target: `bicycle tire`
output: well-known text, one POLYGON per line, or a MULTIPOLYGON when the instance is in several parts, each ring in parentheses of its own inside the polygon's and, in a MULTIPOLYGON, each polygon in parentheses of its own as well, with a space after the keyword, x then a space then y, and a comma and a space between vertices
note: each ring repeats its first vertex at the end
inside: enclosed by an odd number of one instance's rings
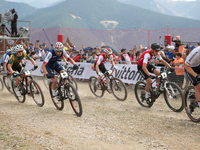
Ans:
POLYGON ((76 81, 73 77, 73 76, 69 74, 69 79, 74 87, 75 87, 76 91, 78 91, 78 86, 76 81))
POLYGON ((30 93, 33 99, 38 106, 41 107, 44 105, 44 96, 42 91, 40 87, 36 81, 32 80, 30 82, 29 80, 30 93), (39 97, 41 98, 38 98, 39 97))
POLYGON ((191 121, 196 122, 200 122, 200 109, 196 100, 195 95, 195 91, 194 86, 188 86, 185 91, 184 94, 184 106, 186 113, 190 119, 191 121))
POLYGON ((91 91, 96 97, 101 97, 105 94, 104 93, 103 87, 101 81, 97 87, 96 83, 97 79, 97 77, 93 76, 92 75, 89 79, 88 83, 91 91), (96 85, 96 88, 95 86, 96 85))
POLYGON ((56 95, 58 99, 59 97, 59 102, 57 103, 53 100, 52 91, 51 87, 53 82, 51 81, 49 84, 49 90, 51 98, 53 102, 53 103, 58 110, 62 110, 64 107, 64 102, 61 96, 62 95, 60 90, 57 89, 56 91, 56 95))
POLYGON ((167 88, 171 95, 171 99, 170 96, 166 90, 165 88, 164 91, 164 97, 167 104, 170 109, 175 112, 181 112, 183 109, 184 108, 183 103, 183 96, 182 91, 179 86, 175 83, 171 82, 167 82, 166 85, 167 88), (170 87, 172 87, 173 91, 172 91, 170 87))
POLYGON ((4 85, 2 79, 0 77, 0 91, 3 91, 4 87, 4 85))
POLYGON ((8 91, 12 94, 13 94, 13 91, 10 89, 12 89, 11 85, 9 88, 7 81, 8 76, 4 75, 3 77, 3 81, 4 85, 8 91))
POLYGON ((68 84, 64 87, 66 88, 68 92, 67 95, 69 99, 69 103, 70 102, 72 108, 76 115, 80 117, 81 116, 83 111, 82 110, 82 106, 81 101, 79 95, 76 90, 74 86, 72 84, 68 84), (77 101, 77 105, 76 103, 77 101))
POLYGON ((44 74, 42 78, 44 84, 47 89, 49 89, 49 84, 51 80, 52 79, 48 79, 45 74, 44 74))
POLYGON ((19 90, 20 94, 21 92, 21 96, 17 96, 16 92, 15 91, 15 83, 16 79, 12 79, 11 84, 13 92, 16 98, 20 103, 24 103, 25 101, 25 96, 26 92, 22 84, 21 86, 21 84, 20 82, 18 86, 20 87, 19 90))
POLYGON ((126 100, 127 96, 127 90, 125 84, 118 78, 113 78, 110 80, 110 84, 111 90, 114 96, 117 100, 122 101, 126 100), (124 95, 122 94, 123 92, 124 90, 124 95), (122 97, 118 97, 121 95, 122 95, 122 97), (119 92, 119 96, 118 94, 119 92))
POLYGON ((145 98, 145 92, 146 82, 142 81, 138 81, 135 86, 135 89, 134 90, 136 98, 139 104, 143 107, 149 108, 153 106, 153 103, 147 104, 145 98))

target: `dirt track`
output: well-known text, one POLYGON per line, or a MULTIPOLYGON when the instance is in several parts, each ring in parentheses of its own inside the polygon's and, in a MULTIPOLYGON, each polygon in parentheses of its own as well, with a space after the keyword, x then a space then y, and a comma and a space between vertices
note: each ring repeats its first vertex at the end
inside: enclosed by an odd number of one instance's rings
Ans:
POLYGON ((99 99, 92 95, 86 82, 78 82, 79 89, 78 92, 82 101, 83 109, 83 115, 80 117, 76 117, 69 103, 66 100, 64 109, 62 111, 58 111, 53 104, 50 98, 48 90, 46 89, 41 80, 37 79, 37 81, 42 88, 45 96, 45 105, 41 108, 36 105, 30 96, 27 96, 25 103, 21 104, 5 88, 0 94, 0 149, 17 149, 21 150, 26 149, 50 149, 54 150, 77 149, 81 150, 90 149, 99 149, 122 150, 126 149, 139 150, 143 150, 156 149, 160 150, 165 149, 172 149, 181 150, 185 149, 190 150, 195 150, 199 149, 200 145, 199 139, 200 135, 200 124, 191 122, 187 116, 184 109, 181 113, 172 112, 165 103, 162 97, 155 102, 152 108, 148 109, 140 106, 135 98, 133 90, 128 86, 128 97, 126 101, 122 102, 116 100, 113 95, 106 92, 103 98, 99 99))

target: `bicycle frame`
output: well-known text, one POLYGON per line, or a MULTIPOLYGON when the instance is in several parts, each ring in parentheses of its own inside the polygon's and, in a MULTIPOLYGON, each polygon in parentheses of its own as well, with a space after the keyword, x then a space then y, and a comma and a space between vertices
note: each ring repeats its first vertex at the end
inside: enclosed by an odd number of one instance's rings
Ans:
POLYGON ((107 88, 107 86, 110 82, 110 79, 113 78, 113 74, 114 70, 109 70, 105 72, 103 77, 101 78, 100 82, 102 83, 103 89, 104 90, 108 89, 107 88), (104 80, 106 77, 106 82, 104 80), (113 72, 108 72, 111 71, 113 72), (106 83, 106 85, 104 84, 106 83), (108 80, 109 80, 109 81, 108 82, 108 80))

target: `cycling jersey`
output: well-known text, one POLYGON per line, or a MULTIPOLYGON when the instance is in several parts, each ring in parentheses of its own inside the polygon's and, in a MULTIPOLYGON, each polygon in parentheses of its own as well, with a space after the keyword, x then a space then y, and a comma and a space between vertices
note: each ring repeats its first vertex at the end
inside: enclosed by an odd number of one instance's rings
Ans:
POLYGON ((138 65, 140 66, 144 65, 142 64, 145 63, 147 64, 151 61, 149 60, 153 61, 151 60, 156 60, 157 59, 162 60, 162 56, 161 58, 160 54, 152 56, 154 55, 151 54, 151 50, 152 49, 148 50, 143 53, 142 54, 140 58, 139 57, 138 65))
POLYGON ((8 62, 8 64, 11 64, 11 66, 18 66, 21 61, 24 57, 28 59, 29 61, 31 57, 29 56, 24 52, 23 51, 22 56, 18 57, 17 57, 16 53, 11 54, 10 58, 8 62))
POLYGON ((185 63, 186 64, 187 64, 192 67, 197 67, 200 63, 200 47, 196 47, 198 48, 193 49, 187 57, 185 63))
POLYGON ((11 55, 11 51, 10 50, 7 54, 6 52, 5 61, 4 59, 4 64, 7 64, 9 60, 11 55))
POLYGON ((104 55, 105 53, 101 54, 100 54, 97 59, 96 58, 95 64, 99 64, 100 65, 105 64, 103 63, 110 61, 108 60, 113 61, 113 55, 110 55, 109 59, 108 57, 107 59, 104 55))
POLYGON ((47 57, 46 55, 44 62, 42 63, 49 66, 53 66, 53 64, 55 64, 58 60, 60 58, 65 57, 68 59, 66 60, 71 60, 70 56, 69 56, 65 50, 63 50, 61 55, 59 56, 57 56, 54 50, 55 49, 52 49, 47 53, 47 57))

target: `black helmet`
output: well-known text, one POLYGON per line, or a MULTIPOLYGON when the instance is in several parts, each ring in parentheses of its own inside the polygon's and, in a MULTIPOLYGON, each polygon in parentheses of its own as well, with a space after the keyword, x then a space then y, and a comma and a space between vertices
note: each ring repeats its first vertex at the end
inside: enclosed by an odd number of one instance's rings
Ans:
POLYGON ((160 50, 160 44, 158 43, 152 43, 151 47, 153 51, 154 50, 160 50))

